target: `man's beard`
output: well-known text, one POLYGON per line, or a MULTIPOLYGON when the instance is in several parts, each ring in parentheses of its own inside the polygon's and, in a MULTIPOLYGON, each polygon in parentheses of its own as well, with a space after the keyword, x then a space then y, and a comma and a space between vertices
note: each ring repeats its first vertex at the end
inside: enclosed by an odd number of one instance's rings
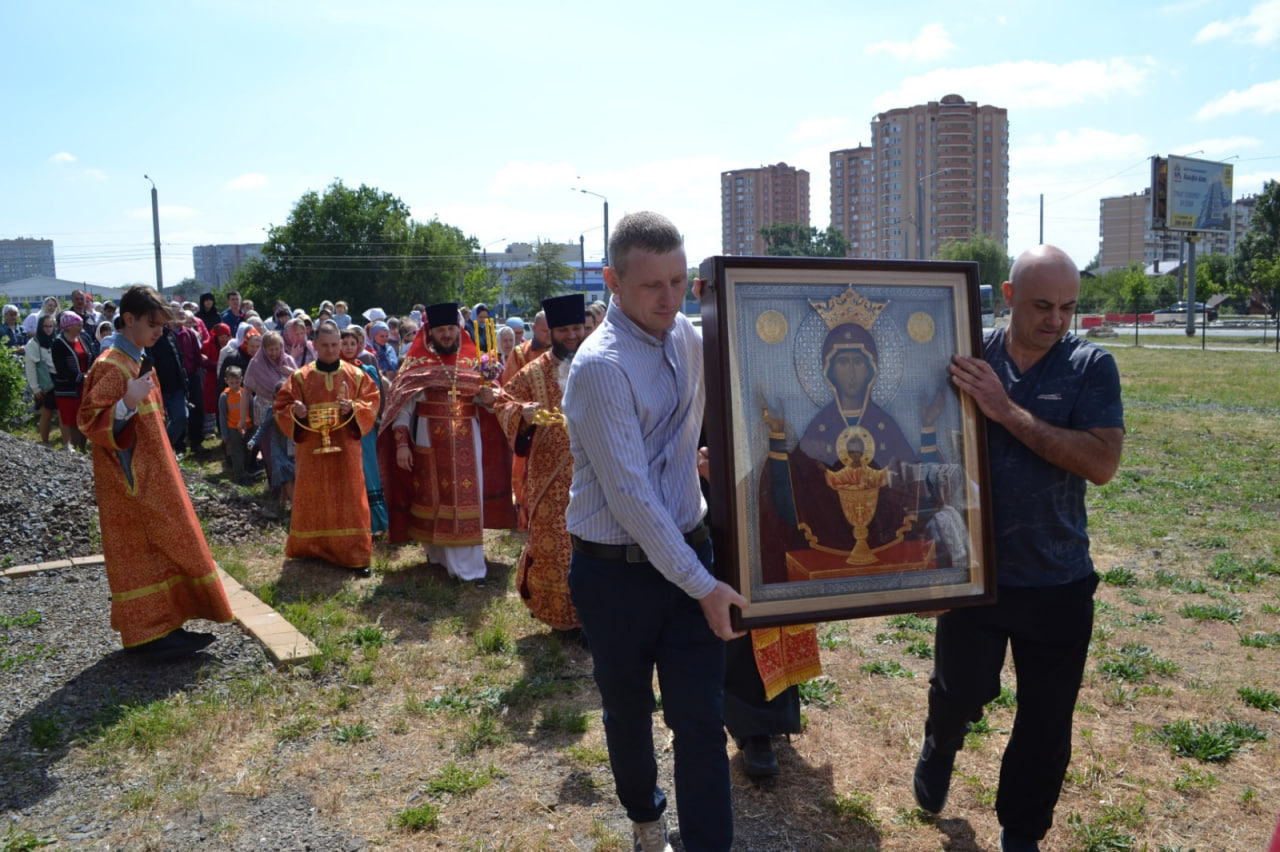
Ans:
POLYGON ((553 342, 551 348, 552 353, 554 357, 564 363, 566 367, 573 359, 576 354, 576 350, 570 352, 566 347, 559 343, 553 342))
POLYGON ((446 346, 438 342, 433 340, 433 347, 438 355, 448 355, 456 353, 460 347, 460 339, 455 341, 450 345, 446 346))

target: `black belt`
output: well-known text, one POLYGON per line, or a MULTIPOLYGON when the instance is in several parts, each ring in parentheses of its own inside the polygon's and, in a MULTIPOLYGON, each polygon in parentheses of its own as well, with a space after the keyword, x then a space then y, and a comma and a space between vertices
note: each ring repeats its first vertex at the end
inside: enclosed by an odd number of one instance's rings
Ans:
MULTIPOLYGON (((641 547, 635 544, 623 545, 612 545, 587 541, 571 534, 572 547, 576 551, 592 558, 621 561, 629 563, 648 563, 650 560, 641 547)), ((709 539, 709 527, 704 523, 699 523, 693 530, 683 535, 684 541, 692 547, 696 547, 709 539)))

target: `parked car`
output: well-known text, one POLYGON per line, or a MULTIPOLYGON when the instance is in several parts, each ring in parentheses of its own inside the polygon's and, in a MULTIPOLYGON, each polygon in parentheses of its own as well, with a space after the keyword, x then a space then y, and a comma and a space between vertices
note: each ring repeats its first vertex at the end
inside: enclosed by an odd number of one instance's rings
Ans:
MULTIPOLYGON (((1185 317, 1188 310, 1188 301, 1178 301, 1171 305, 1164 308, 1158 309, 1152 312, 1158 315, 1177 314, 1185 317)), ((1195 302, 1195 314, 1201 314, 1207 312, 1207 317, 1209 321, 1216 321, 1218 318, 1218 311, 1216 307, 1208 308, 1204 302, 1195 302)))

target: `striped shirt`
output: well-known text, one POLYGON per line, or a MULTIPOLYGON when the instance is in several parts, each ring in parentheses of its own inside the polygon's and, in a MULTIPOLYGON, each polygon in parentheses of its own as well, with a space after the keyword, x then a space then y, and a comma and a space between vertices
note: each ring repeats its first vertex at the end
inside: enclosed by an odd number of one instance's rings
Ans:
POLYGON ((700 600, 714 589, 716 581, 682 537, 698 526, 706 511, 695 466, 705 397, 701 336, 682 313, 659 341, 640 329, 612 301, 601 327, 583 342, 571 364, 563 401, 575 464, 566 519, 568 532, 588 541, 611 545, 638 544, 656 569, 690 596, 700 600))

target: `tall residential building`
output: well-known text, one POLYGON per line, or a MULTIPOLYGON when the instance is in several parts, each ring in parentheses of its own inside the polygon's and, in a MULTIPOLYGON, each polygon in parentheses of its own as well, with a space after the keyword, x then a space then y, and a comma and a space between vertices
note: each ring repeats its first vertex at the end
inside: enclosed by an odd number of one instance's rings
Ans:
POLYGON ((0 240, 0 283, 38 276, 56 279, 53 241, 47 239, 17 238, 0 240))
POLYGON ((831 227, 842 232, 849 243, 849 257, 872 258, 877 257, 876 178, 876 164, 874 148, 866 146, 830 152, 831 211, 831 227))
POLYGON ((260 256, 263 244, 220 244, 193 247, 193 261, 195 277, 201 283, 211 288, 221 287, 229 281, 236 270, 249 260, 260 256))
MULTIPOLYGON (((1145 188, 1140 192, 1122 196, 1109 197, 1100 199, 1100 238, 1099 271, 1103 272, 1137 263, 1149 267, 1157 263, 1173 266, 1182 256, 1185 233, 1178 231, 1151 231, 1150 188, 1145 188)), ((1232 254, 1236 244, 1247 230, 1256 198, 1251 196, 1233 201, 1231 207, 1232 229, 1228 231, 1198 233, 1197 254, 1232 254)))
POLYGON ((880 113, 871 122, 871 145, 831 153, 832 224, 850 240, 852 256, 887 258, 930 258, 947 239, 962 240, 979 231, 1008 246, 1008 122, 1006 109, 968 101, 952 93, 939 101, 880 113))
POLYGON ((775 224, 799 224, 805 227, 810 226, 809 191, 809 173, 781 162, 776 165, 722 172, 722 251, 728 255, 764 255, 766 250, 765 239, 758 234, 762 228, 775 224))

